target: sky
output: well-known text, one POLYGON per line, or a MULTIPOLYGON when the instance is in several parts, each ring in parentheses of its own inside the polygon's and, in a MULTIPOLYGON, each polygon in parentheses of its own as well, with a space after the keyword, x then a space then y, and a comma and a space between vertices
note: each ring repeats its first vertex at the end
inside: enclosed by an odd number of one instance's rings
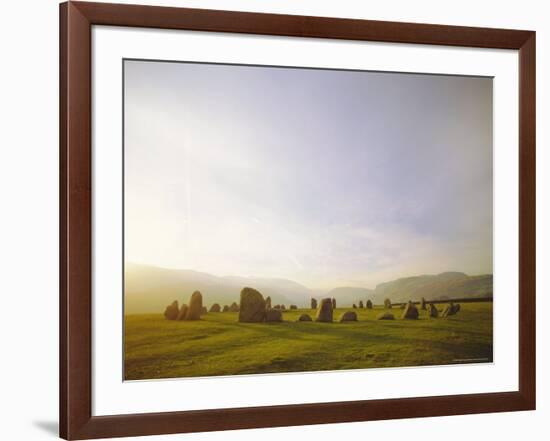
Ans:
POLYGON ((492 167, 492 78, 473 77, 163 62, 125 60, 124 64, 125 261, 170 268, 189 269, 220 275, 287 278, 313 288, 328 289, 339 286, 371 287, 395 278, 452 271, 480 274, 492 273, 493 174, 492 167))

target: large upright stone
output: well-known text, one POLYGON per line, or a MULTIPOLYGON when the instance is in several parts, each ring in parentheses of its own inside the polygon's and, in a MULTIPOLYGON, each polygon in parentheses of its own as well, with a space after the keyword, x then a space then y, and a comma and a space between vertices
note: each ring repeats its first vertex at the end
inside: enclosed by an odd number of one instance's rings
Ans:
POLYGON ((208 310, 206 306, 202 306, 201 309, 201 315, 204 315, 208 313, 208 310))
POLYGON ((176 320, 179 312, 178 301, 176 300, 166 307, 164 314, 165 318, 169 320, 176 320))
POLYGON ((295 310, 297 309, 297 305, 291 304, 290 307, 291 310, 295 310))
POLYGON ((392 303, 390 299, 388 298, 387 297, 384 301, 384 305, 385 309, 392 309, 392 303))
POLYGON ((418 319, 419 313, 417 307, 410 301, 409 301, 405 308, 401 317, 403 319, 418 319))
POLYGON ((239 312, 239 305, 235 302, 234 302, 230 305, 229 310, 231 312, 239 312))
POLYGON ((210 308, 210 312, 220 312, 221 310, 221 308, 219 304, 218 303, 214 303, 210 308))
POLYGON ((423 296, 421 299, 421 308, 422 310, 426 310, 427 309, 426 302, 425 298, 423 296))
POLYGON ((433 305, 435 304, 430 303, 428 307, 429 309, 429 316, 432 318, 438 318, 439 314, 439 313, 438 309, 433 305))
POLYGON ((335 309, 336 309, 336 300, 334 297, 332 300, 332 308, 335 309))
POLYGON ((222 308, 222 312, 227 312, 229 311, 229 307, 228 305, 224 305, 223 310, 222 308))
POLYGON ((266 309, 271 309, 271 303, 272 305, 271 297, 269 296, 267 296, 265 300, 266 304, 266 309))
POLYGON ((202 295, 199 291, 195 291, 191 296, 189 303, 187 312, 184 320, 199 320, 201 315, 203 312, 202 295))
POLYGON ((312 298, 311 301, 311 309, 317 309, 317 300, 314 298, 312 298))
POLYGON ((311 317, 307 314, 303 313, 305 314, 301 314, 297 321, 307 321, 311 322, 312 321, 311 317))
POLYGON ((320 322, 333 322, 333 307, 334 299, 326 298, 321 300, 320 304, 317 310, 315 321, 320 322))
POLYGON ((352 306, 353 309, 357 309, 357 306, 354 302, 352 306))
POLYGON ((256 323, 265 321, 266 305, 264 298, 260 292, 250 287, 246 287, 241 290, 239 310, 239 322, 256 323))
POLYGON ((371 309, 373 308, 373 304, 371 300, 369 300, 371 299, 367 300, 366 305, 367 309, 371 309))
POLYGON ((359 303, 359 308, 362 309, 364 308, 364 304, 362 300, 360 300, 359 303))

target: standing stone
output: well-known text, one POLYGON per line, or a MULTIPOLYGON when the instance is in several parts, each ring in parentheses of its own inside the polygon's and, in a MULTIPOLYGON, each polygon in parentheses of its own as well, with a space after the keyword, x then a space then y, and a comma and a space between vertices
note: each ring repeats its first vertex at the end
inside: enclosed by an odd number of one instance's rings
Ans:
POLYGON ((461 305, 459 304, 455 304, 454 308, 454 312, 455 314, 459 312, 461 308, 461 305))
POLYGON ((262 322, 265 320, 266 308, 265 300, 260 292, 250 287, 244 287, 241 291, 240 295, 239 316, 239 322, 254 323, 262 322))
POLYGON ((286 308, 284 304, 282 305, 281 305, 280 309, 282 310, 286 310, 286 308))
POLYGON ((221 311, 221 308, 219 304, 218 303, 214 303, 211 307, 210 310, 210 312, 216 312, 216 313, 221 311))
POLYGON ((379 314, 378 314, 376 318, 378 320, 394 320, 395 318, 393 314, 388 312, 383 312, 379 314))
POLYGON ((384 301, 384 307, 387 309, 392 309, 392 304, 390 299, 388 298, 387 297, 384 301))
POLYGON ((201 315, 204 315, 208 313, 208 310, 206 306, 202 306, 201 311, 201 315))
POLYGON ((269 296, 267 296, 265 300, 266 304, 266 309, 271 309, 271 297, 269 296))
POLYGON ((357 321, 357 315, 355 312, 351 311, 347 311, 340 317, 339 321, 342 322, 357 321))
POLYGON ((335 309, 336 309, 336 300, 334 297, 332 300, 332 308, 335 309))
POLYGON ((276 309, 268 309, 265 314, 265 321, 268 322, 282 322, 283 320, 281 311, 276 309))
POLYGON ((446 317, 451 316, 456 314, 456 306, 451 302, 450 304, 445 307, 441 314, 441 317, 446 317))
POLYGON ((426 305, 426 301, 424 297, 422 297, 421 300, 421 308, 422 310, 426 310, 427 309, 426 305))
POLYGON ((169 320, 176 320, 178 316, 179 310, 178 304, 177 300, 171 304, 166 307, 164 314, 165 318, 169 320))
POLYGON ((177 319, 179 321, 185 320, 186 315, 188 310, 188 306, 185 304, 183 304, 180 308, 179 313, 177 319))
POLYGON ((405 308, 403 313, 401 317, 403 319, 418 319, 419 313, 417 308, 410 300, 405 308))
POLYGON ((317 309, 317 300, 314 298, 312 298, 311 301, 311 309, 317 309))
POLYGON ((276 305, 272 308, 275 309, 279 310, 281 309, 281 305, 279 304, 276 305))
POLYGON ((373 304, 371 300, 369 300, 371 299, 367 300, 366 305, 367 309, 371 309, 373 308, 373 304))
POLYGON ((359 303, 359 308, 362 309, 364 308, 364 304, 362 300, 360 300, 359 303))
POLYGON ((228 305, 224 305, 222 312, 227 312, 229 311, 229 307, 228 305))
POLYGON ((291 306, 290 304, 290 308, 291 310, 295 310, 297 309, 297 305, 292 304, 291 306))
POLYGON ((354 303, 352 306, 353 309, 357 309, 357 305, 354 303))
POLYGON ((307 321, 311 322, 312 320, 310 316, 311 315, 305 314, 301 314, 297 321, 307 321))
POLYGON ((188 309, 184 320, 199 320, 203 310, 202 301, 202 295, 199 291, 195 291, 192 295, 190 299, 188 309))
POLYGON ((432 318, 437 318, 439 317, 439 313, 438 309, 434 306, 435 305, 431 303, 428 305, 429 315, 432 318))
POLYGON ((315 321, 320 322, 333 322, 333 304, 335 303, 334 299, 326 298, 321 300, 320 304, 317 310, 316 317, 315 321))
POLYGON ((231 312, 239 312, 239 304, 238 306, 236 302, 234 302, 230 305, 229 310, 231 312))

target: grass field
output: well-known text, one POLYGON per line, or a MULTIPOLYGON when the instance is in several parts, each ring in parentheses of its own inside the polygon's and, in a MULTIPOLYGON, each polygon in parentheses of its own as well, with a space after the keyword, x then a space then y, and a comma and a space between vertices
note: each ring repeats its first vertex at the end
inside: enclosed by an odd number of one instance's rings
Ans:
MULTIPOLYGON (((457 315, 448 318, 430 319, 424 310, 418 320, 400 320, 401 309, 393 309, 396 321, 378 321, 374 319, 384 308, 356 309, 359 322, 337 323, 295 322, 303 311, 314 317, 315 310, 303 309, 288 311, 283 314, 284 323, 241 324, 237 321, 238 313, 208 313, 196 322, 165 320, 162 314, 138 314, 125 316, 125 380, 268 373, 437 365, 492 361, 492 302, 478 303, 461 303, 462 309, 457 315)), ((335 321, 347 309, 335 309, 335 321)))

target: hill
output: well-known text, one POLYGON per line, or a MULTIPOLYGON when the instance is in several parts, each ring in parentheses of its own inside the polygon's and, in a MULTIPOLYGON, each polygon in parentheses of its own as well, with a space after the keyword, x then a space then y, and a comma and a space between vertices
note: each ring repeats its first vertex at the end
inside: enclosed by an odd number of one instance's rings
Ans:
POLYGON ((404 302, 410 300, 417 301, 423 297, 429 300, 436 300, 448 298, 472 298, 491 297, 493 293, 493 274, 474 276, 469 276, 464 273, 458 272, 446 272, 436 275, 424 275, 397 279, 377 285, 373 295, 375 303, 382 303, 385 298, 390 298, 392 302, 404 302))
POLYGON ((292 303, 302 306, 309 304, 311 293, 309 289, 293 281, 281 279, 234 277, 219 277, 206 273, 189 270, 178 270, 126 263, 125 278, 125 313, 129 314, 149 312, 157 312, 176 299, 181 303, 187 303, 192 291, 199 290, 203 295, 204 302, 207 306, 217 302, 222 305, 231 303, 239 300, 240 290, 245 286, 251 286, 261 291, 264 296, 271 296, 273 304, 282 303, 288 305, 292 303))
POLYGON ((343 307, 370 299, 376 304, 382 304, 385 298, 389 298, 395 303, 404 302, 410 300, 417 301, 424 297, 428 300, 436 300, 448 298, 479 298, 492 296, 493 275, 470 276, 459 272, 448 272, 435 275, 425 275, 402 278, 380 284, 374 289, 359 287, 337 287, 327 292, 310 289, 291 280, 276 278, 252 278, 231 276, 221 277, 198 271, 169 269, 128 263, 125 269, 125 313, 130 314, 162 311, 167 304, 176 299, 181 303, 187 303, 192 291, 199 290, 203 295, 204 303, 209 306, 214 303, 225 305, 239 300, 240 290, 245 286, 251 286, 261 291, 264 296, 271 296, 273 304, 295 304, 299 307, 309 307, 311 296, 319 299, 326 297, 336 298, 337 304, 343 307))

